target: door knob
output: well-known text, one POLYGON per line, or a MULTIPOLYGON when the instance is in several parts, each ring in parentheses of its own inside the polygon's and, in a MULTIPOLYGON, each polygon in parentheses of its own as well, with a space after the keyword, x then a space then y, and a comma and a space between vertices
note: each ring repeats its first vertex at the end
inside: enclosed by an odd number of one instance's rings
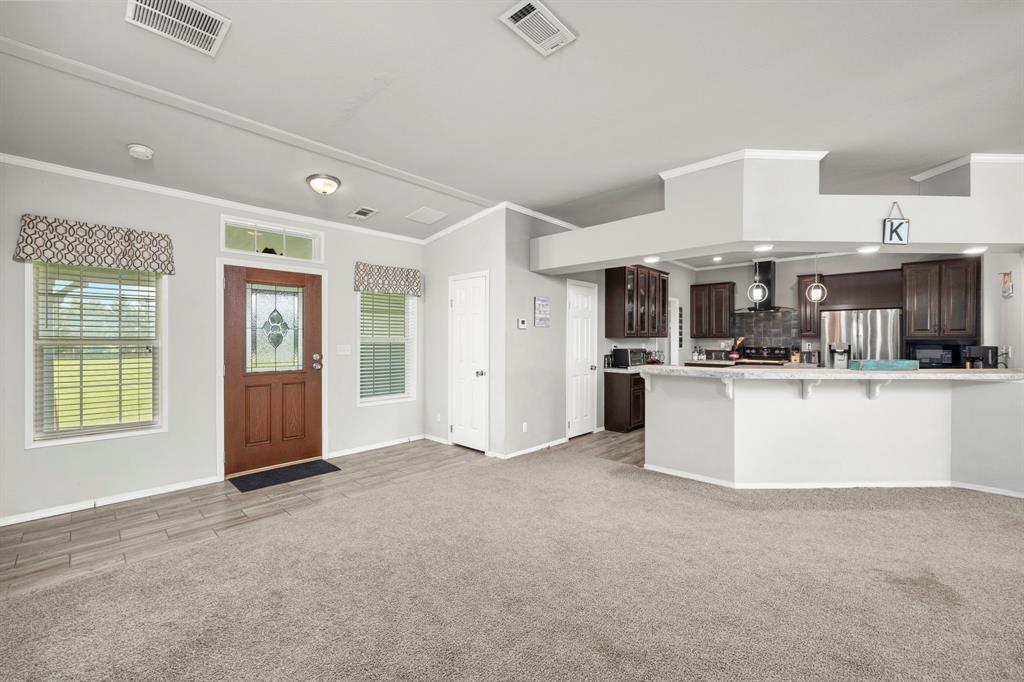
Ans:
POLYGON ((484 376, 486 375, 486 371, 482 370, 478 370, 475 372, 475 376, 480 377, 484 376))
POLYGON ((312 368, 316 370, 320 370, 322 367, 321 363, 315 362, 312 364, 312 368))
POLYGON ((595 371, 597 368, 597 366, 595 365, 591 365, 590 368, 591 371, 595 371))
POLYGON ((315 353, 312 355, 312 359, 315 361, 317 361, 321 359, 321 355, 319 353, 315 353))

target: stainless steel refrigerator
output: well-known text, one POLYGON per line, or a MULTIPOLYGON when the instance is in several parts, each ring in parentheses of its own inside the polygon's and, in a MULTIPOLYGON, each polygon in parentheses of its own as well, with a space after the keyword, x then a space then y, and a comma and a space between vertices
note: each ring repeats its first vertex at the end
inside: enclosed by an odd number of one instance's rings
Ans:
POLYGON ((901 309, 871 309, 870 310, 826 311, 821 313, 820 328, 820 336, 822 365, 829 367, 833 365, 833 357, 829 346, 840 348, 849 347, 849 359, 901 359, 903 354, 902 340, 901 309))

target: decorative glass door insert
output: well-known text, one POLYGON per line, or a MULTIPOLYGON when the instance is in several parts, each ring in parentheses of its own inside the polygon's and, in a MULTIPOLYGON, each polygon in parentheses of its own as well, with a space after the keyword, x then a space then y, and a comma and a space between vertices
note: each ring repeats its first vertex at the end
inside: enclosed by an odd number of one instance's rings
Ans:
POLYGON ((268 372, 301 371, 303 367, 303 287, 297 287, 246 282, 246 317, 248 324, 246 339, 246 372, 268 372))

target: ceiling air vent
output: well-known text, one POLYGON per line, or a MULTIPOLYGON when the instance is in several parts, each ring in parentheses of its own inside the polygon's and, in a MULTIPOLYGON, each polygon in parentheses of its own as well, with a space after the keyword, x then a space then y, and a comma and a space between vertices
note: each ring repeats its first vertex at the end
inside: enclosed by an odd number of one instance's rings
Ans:
POLYGON ((231 25, 231 20, 189 0, 128 0, 125 19, 129 23, 158 34, 211 56, 216 55, 227 32, 231 25))
POLYGON ((375 215, 378 211, 372 208, 363 206, 358 208, 349 214, 348 217, 359 220, 365 220, 375 215))
POLYGON ((536 0, 527 0, 518 3, 499 18, 542 55, 547 56, 574 41, 576 37, 549 9, 536 0))
POLYGON ((405 216, 408 219, 426 225, 431 225, 448 216, 448 214, 441 211, 424 206, 405 216))

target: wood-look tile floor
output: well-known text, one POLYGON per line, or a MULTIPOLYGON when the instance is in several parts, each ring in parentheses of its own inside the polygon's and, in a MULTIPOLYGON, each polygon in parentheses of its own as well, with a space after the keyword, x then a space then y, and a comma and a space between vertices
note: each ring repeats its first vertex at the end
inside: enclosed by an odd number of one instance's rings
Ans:
MULTIPOLYGON (((228 481, 22 523, 0 528, 0 599, 94 572, 119 568, 138 560, 207 541, 276 516, 295 513, 336 499, 357 497, 383 487, 444 474, 458 468, 478 466, 500 466, 501 462, 468 449, 424 440, 330 460, 340 471, 242 494, 228 481)), ((577 438, 559 448, 640 466, 643 462, 643 436, 641 431, 625 434, 605 432, 577 438)))

